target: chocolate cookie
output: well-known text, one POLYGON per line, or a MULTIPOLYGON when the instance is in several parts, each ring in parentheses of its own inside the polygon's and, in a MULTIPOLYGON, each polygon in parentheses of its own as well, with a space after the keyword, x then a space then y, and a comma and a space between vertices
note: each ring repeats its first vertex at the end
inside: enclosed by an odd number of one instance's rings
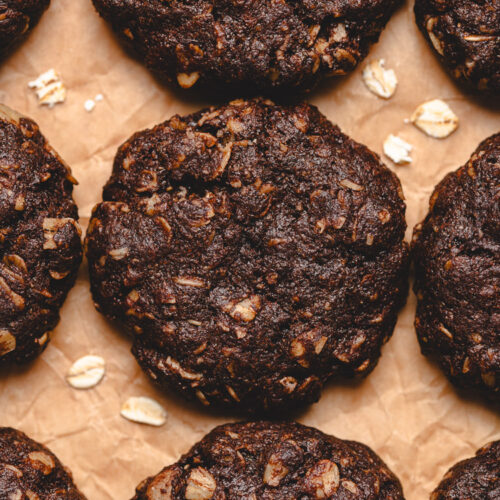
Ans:
POLYGON ((196 0, 188 2, 155 0, 93 0, 94 5, 100 14, 151 70, 184 88, 228 86, 246 90, 268 90, 274 88, 294 88, 309 89, 324 75, 342 75, 352 71, 366 55, 371 45, 377 41, 382 30, 401 0, 329 0, 271 1, 267 0, 247 1, 196 0))
POLYGON ((459 462, 448 471, 444 478, 431 496, 431 500, 496 500, 500 498, 500 441, 496 441, 478 450, 475 457, 459 462))
POLYGON ((138 486, 134 500, 218 499, 223 498, 227 500, 256 499, 276 500, 283 499, 308 499, 399 500, 404 499, 400 482, 381 459, 368 447, 358 442, 346 441, 325 434, 313 428, 294 423, 249 422, 221 425, 206 436, 176 463, 162 470, 159 474, 144 481, 138 486))
POLYGON ((459 387, 473 387, 484 391, 496 400, 500 399, 500 194, 500 134, 496 134, 481 143, 466 165, 446 176, 436 188, 431 198, 429 214, 415 229, 413 241, 413 252, 415 263, 415 291, 418 303, 415 325, 423 354, 430 356, 436 360, 450 379, 459 387))
POLYGON ((307 104, 283 107, 264 100, 239 101, 184 117, 177 116, 153 129, 137 133, 119 149, 111 177, 104 190, 104 202, 95 208, 86 239, 93 298, 104 315, 120 321, 134 337, 133 353, 143 368, 156 382, 208 405, 212 403, 254 410, 302 405, 318 400, 323 383, 332 376, 364 376, 376 366, 383 343, 391 336, 399 307, 405 302, 407 287, 407 246, 403 239, 406 224, 400 183, 374 153, 344 135, 314 107, 307 104))
POLYGON ((28 438, 25 434, 15 429, 2 427, 0 431, 0 498, 7 500, 29 500, 85 500, 84 495, 79 492, 73 482, 71 474, 51 452, 45 447, 28 438))
POLYGON ((77 209, 71 197, 74 181, 69 169, 41 134, 37 125, 31 120, 21 116, 4 106, 0 105, 0 365, 10 362, 21 363, 32 359, 44 349, 49 339, 49 334, 59 321, 59 310, 69 290, 74 283, 82 255, 81 240, 77 209))
POLYGON ((458 82, 478 91, 491 94, 500 95, 500 0, 415 0, 415 11, 417 24, 424 35, 437 54, 439 59, 458 82))
POLYGON ((43 13, 49 6, 51 0, 0 0, 0 59, 9 54, 11 50, 15 47, 38 22, 43 13))

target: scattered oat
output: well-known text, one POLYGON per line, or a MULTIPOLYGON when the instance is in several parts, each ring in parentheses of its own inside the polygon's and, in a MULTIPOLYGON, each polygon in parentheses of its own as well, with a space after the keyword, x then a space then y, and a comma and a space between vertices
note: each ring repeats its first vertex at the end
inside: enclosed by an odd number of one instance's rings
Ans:
POLYGON ((458 118, 455 114, 445 102, 439 99, 435 99, 421 104, 415 111, 411 117, 411 122, 417 127, 429 136, 436 138, 445 138, 455 131, 458 126, 458 118))
POLYGON ((194 72, 190 73, 179 73, 177 76, 177 80, 179 84, 182 88, 190 88, 196 83, 200 76, 199 72, 194 72))
POLYGON ((414 147, 402 139, 392 134, 390 134, 386 139, 383 144, 383 148, 385 155, 389 158, 395 163, 399 165, 407 164, 413 162, 410 154, 414 147))
POLYGON ((166 421, 167 414, 164 408, 159 403, 152 399, 147 397, 130 397, 122 406, 120 414, 125 418, 131 421, 154 426, 162 426, 166 421))
POLYGON ((105 362, 102 357, 94 355, 87 355, 77 360, 70 368, 66 376, 67 381, 74 389, 87 389, 92 388, 99 384, 105 375, 105 362))
POLYGON ((199 467, 192 470, 187 480, 185 495, 186 500, 208 500, 212 498, 216 490, 217 484, 211 473, 203 467, 199 467))
POLYGON ((389 99, 395 93, 398 82, 395 72, 391 69, 384 69, 385 62, 384 58, 379 60, 368 63, 362 73, 363 80, 368 89, 374 94, 385 99, 389 99))
POLYGON ((50 69, 41 75, 35 80, 28 83, 29 88, 34 89, 39 101, 39 105, 47 105, 51 108, 58 103, 63 103, 66 98, 66 89, 59 73, 52 69, 50 69))

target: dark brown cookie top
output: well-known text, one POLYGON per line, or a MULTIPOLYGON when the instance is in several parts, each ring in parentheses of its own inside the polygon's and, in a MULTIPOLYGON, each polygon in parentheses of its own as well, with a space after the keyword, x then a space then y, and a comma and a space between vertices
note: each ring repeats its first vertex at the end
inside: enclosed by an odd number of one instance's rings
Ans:
POLYGON ((73 482, 71 474, 61 463, 54 454, 41 444, 37 443, 18 430, 2 427, 0 431, 0 498, 4 500, 85 500, 84 495, 79 492, 73 482))
POLYGON ((0 0, 0 59, 7 55, 10 51, 36 24, 45 10, 49 7, 50 0, 0 0))
POLYGON ((217 427, 198 443, 175 464, 165 468, 159 474, 144 481, 138 486, 134 500, 204 500, 215 499, 238 500, 242 499, 257 500, 301 499, 404 500, 400 482, 381 459, 368 447, 360 443, 342 440, 325 434, 316 429, 296 423, 251 422, 228 424, 217 427))
POLYGON ((94 5, 102 17, 109 22, 122 39, 133 49, 149 68, 184 88, 205 86, 218 87, 222 84, 246 90, 263 90, 280 87, 309 89, 324 75, 342 75, 351 71, 367 55, 370 45, 377 41, 382 30, 396 7, 401 4, 401 0, 281 0, 233 1, 220 0, 166 1, 160 0, 93 0, 94 5))
POLYGON ((415 0, 415 13, 418 26, 444 65, 455 79, 468 87, 481 92, 500 95, 500 0, 415 0))
POLYGON ((307 104, 284 107, 259 100, 239 101, 184 117, 177 116, 153 129, 137 133, 118 150, 112 176, 104 189, 104 202, 95 208, 87 237, 89 266, 93 297, 101 312, 123 323, 134 337, 133 352, 147 373, 157 381, 207 405, 214 403, 254 410, 300 405, 317 400, 322 384, 332 376, 363 376, 370 372, 378 361, 382 344, 392 335, 398 309, 405 300, 407 287, 407 246, 404 242, 405 210, 400 183, 373 152, 344 135, 314 107, 307 104))
POLYGON ((439 485, 431 496, 431 500, 498 500, 500 497, 500 441, 495 441, 477 451, 475 457, 460 462, 455 465, 448 471, 439 485))
POLYGON ((78 215, 72 196, 74 180, 69 169, 41 134, 37 125, 32 120, 22 117, 5 106, 0 105, 0 365, 12 361, 18 363, 28 361, 40 353, 46 345, 51 331, 59 321, 59 310, 69 290, 73 285, 81 259, 81 231, 77 223, 78 215))
POLYGON ((496 134, 481 143, 466 165, 446 176, 436 188, 431 198, 429 213, 423 222, 415 228, 413 246, 415 265, 415 293, 419 299, 415 324, 423 353, 436 358, 445 373, 460 387, 475 387, 487 392, 495 399, 499 399, 500 381, 500 146, 500 134, 496 134))

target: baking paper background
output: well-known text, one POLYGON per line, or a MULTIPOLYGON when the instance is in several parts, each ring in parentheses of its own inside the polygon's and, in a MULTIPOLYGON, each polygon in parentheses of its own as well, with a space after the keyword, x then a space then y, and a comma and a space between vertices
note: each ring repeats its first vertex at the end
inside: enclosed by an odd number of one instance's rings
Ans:
MULTIPOLYGON (((17 427, 50 447, 73 472, 76 483, 90 500, 125 500, 131 498, 138 482, 171 463, 214 426, 238 418, 230 414, 214 414, 157 391, 139 369, 129 350, 129 340, 94 310, 88 288, 86 263, 62 310, 62 319, 46 352, 27 370, 0 371, 0 424, 17 427), (168 410, 168 421, 161 429, 130 423, 119 416, 121 404, 128 396, 153 396, 168 410), (74 360, 91 353, 105 357, 108 371, 103 382, 93 390, 79 392, 69 387, 63 377, 74 360)), ((92 206, 100 200, 102 187, 108 177, 117 147, 134 132, 153 125, 179 113, 187 113, 209 104, 161 86, 140 64, 128 57, 93 9, 90 0, 52 0, 52 5, 26 43, 0 67, 0 101, 35 119, 53 146, 70 165, 80 184, 74 190, 84 228, 87 224, 92 206), (60 72, 68 90, 67 102, 52 109, 41 108, 27 83, 52 66, 60 72), (84 101, 102 92, 104 98, 90 114, 84 110, 84 101)), ((294 417, 327 433, 364 442, 377 451, 402 481, 407 500, 425 500, 448 468, 458 460, 472 455, 483 443, 500 438, 500 417, 484 403, 462 398, 452 388, 440 371, 421 356, 413 327, 415 300, 412 292, 401 314, 392 340, 385 346, 379 365, 367 379, 359 383, 327 386, 320 402, 294 417)), ((407 221, 410 229, 425 215, 431 190, 444 174, 463 164, 481 140, 500 129, 500 112, 463 94, 445 74, 414 25, 412 6, 408 3, 396 13, 366 61, 385 57, 387 67, 395 69, 400 84, 394 97, 386 102, 367 91, 361 79, 362 64, 354 73, 342 79, 330 81, 309 96, 309 100, 348 134, 382 155, 382 142, 390 132, 415 145, 413 165, 398 167, 383 159, 400 177, 407 200, 407 221), (431 139, 405 121, 417 105, 433 97, 444 99, 461 119, 458 130, 446 140, 431 139)))

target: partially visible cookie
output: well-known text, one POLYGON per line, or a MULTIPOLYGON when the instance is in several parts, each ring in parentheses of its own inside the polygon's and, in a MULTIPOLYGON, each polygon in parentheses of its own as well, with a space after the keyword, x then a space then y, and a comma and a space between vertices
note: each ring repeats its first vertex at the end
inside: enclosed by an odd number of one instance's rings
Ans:
POLYGON ((55 455, 42 445, 34 441, 18 430, 0 427, 0 499, 5 500, 85 500, 84 496, 74 485, 70 471, 64 467, 55 455))
POLYGON ((496 500, 500 499, 500 441, 495 441, 477 451, 475 457, 461 461, 452 467, 446 474, 441 482, 431 495, 431 500, 496 500))
POLYGON ((99 311, 120 322, 134 339, 133 352, 143 369, 157 384, 206 405, 234 407, 246 411, 277 410, 309 404, 319 398, 322 385, 330 378, 366 376, 376 366, 383 344, 391 337, 399 309, 407 297, 408 246, 405 241, 405 206, 399 180, 370 149, 348 138, 314 107, 305 103, 285 107, 258 100, 242 100, 182 117, 176 116, 152 129, 137 133, 120 148, 115 159, 113 173, 104 190, 104 202, 95 207, 86 238, 92 294, 99 311))
POLYGON ((412 248, 415 265, 415 291, 418 301, 415 324, 422 352, 436 360, 450 379, 459 387, 480 389, 496 400, 500 399, 500 157, 500 134, 495 134, 481 143, 466 165, 447 175, 436 188, 431 198, 429 212, 424 221, 415 228, 412 248))
POLYGON ((184 88, 229 86, 242 90, 266 90, 280 88, 294 88, 309 89, 325 75, 343 75, 353 70, 360 61, 365 58, 371 45, 377 41, 382 30, 401 0, 322 0, 276 1, 262 0, 252 1, 194 0, 189 2, 154 0, 93 0, 94 5, 100 14, 151 70, 184 88))
POLYGON ((25 36, 37 23, 43 13, 49 6, 50 0, 2 0, 0 3, 0 59, 7 55, 25 36))
POLYGON ((400 482, 381 459, 368 447, 358 442, 341 440, 313 428, 294 423, 249 422, 228 424, 217 427, 207 435, 176 463, 162 470, 158 475, 148 478, 139 485, 133 500, 201 500, 216 499, 235 500, 246 499, 287 500, 292 499, 311 500, 315 499, 346 500, 405 500, 400 482))
POLYGON ((44 349, 49 339, 50 332, 59 321, 59 311, 69 290, 74 283, 82 255, 81 240, 77 208, 72 198, 74 180, 68 167, 46 141, 35 122, 16 113, 0 104, 0 365, 10 362, 22 363, 32 359, 44 349))
POLYGON ((500 0, 415 0, 415 11, 417 24, 429 43, 433 48, 439 59, 458 82, 479 92, 500 95, 500 0))

